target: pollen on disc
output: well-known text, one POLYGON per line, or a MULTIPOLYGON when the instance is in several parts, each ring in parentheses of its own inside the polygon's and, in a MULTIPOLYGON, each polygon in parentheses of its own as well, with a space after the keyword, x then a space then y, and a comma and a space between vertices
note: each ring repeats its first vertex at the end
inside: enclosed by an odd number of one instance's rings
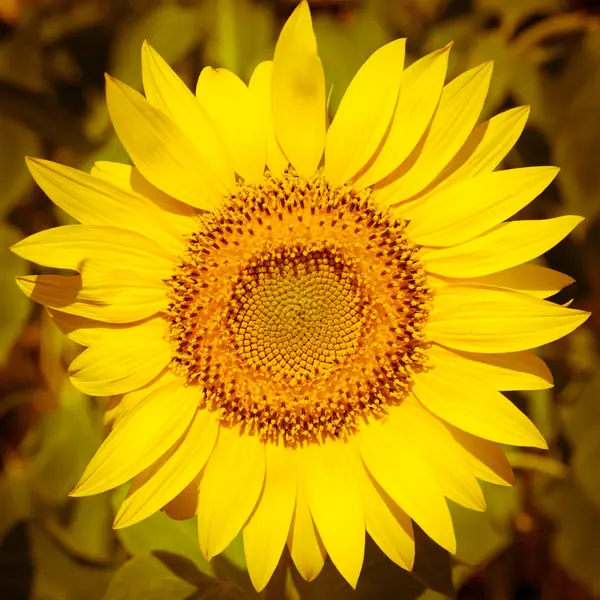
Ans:
POLYGON ((331 188, 321 176, 307 182, 290 172, 280 179, 268 177, 260 184, 242 186, 226 200, 220 211, 199 216, 197 230, 189 237, 185 254, 170 281, 169 335, 173 348, 171 370, 202 390, 203 406, 220 413, 223 422, 265 439, 293 445, 354 434, 366 419, 383 417, 390 406, 402 402, 412 387, 412 373, 424 367, 426 344, 423 332, 428 313, 430 293, 418 257, 418 249, 405 236, 405 223, 374 207, 368 192, 347 187, 331 188))

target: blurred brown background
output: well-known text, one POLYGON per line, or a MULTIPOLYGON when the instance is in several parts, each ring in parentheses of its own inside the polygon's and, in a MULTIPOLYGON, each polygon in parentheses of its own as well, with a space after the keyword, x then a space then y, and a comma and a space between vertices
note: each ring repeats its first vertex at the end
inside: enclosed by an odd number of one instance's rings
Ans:
MULTIPOLYGON (((14 277, 34 268, 9 252, 7 247, 25 235, 71 221, 33 185, 22 156, 40 156, 88 170, 95 160, 128 161, 109 123, 103 92, 105 71, 135 87, 141 87, 140 46, 146 38, 191 86, 205 64, 233 69, 247 81, 257 63, 271 57, 277 33, 296 0, 0 0, 0 600, 175 600, 254 598, 245 570, 240 539, 209 566, 198 552, 194 522, 171 522, 160 513, 138 525, 114 533, 111 529, 114 502, 123 492, 76 500, 66 498, 101 439, 101 401, 84 396, 70 386, 65 369, 79 349, 55 330, 39 307, 31 305, 14 285, 14 277)), ((316 582, 308 586, 282 569, 261 598, 440 600, 452 593, 452 581, 461 600, 588 600, 600 596, 600 262, 600 0, 312 0, 311 8, 334 110, 353 73, 372 51, 396 37, 408 37, 409 62, 454 40, 449 77, 490 58, 496 62, 492 85, 482 119, 516 105, 531 104, 531 119, 520 141, 504 162, 506 167, 554 164, 562 169, 557 181, 518 217, 540 219, 574 212, 588 218, 576 232, 547 255, 545 263, 574 277, 578 281, 552 300, 595 312, 583 329, 540 351, 556 377, 554 390, 511 394, 511 399, 529 414, 550 442, 549 453, 509 451, 519 478, 515 489, 485 487, 489 508, 485 516, 452 506, 458 534, 458 556, 452 560, 426 540, 419 543, 416 576, 407 575, 370 547, 356 593, 327 566, 316 582)))

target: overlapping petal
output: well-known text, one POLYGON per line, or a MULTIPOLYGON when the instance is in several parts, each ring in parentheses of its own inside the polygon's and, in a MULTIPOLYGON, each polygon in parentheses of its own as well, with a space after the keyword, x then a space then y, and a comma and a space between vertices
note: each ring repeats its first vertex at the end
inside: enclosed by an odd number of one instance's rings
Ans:
POLYGON ((468 138, 479 116, 488 91, 492 70, 492 63, 484 63, 458 76, 444 87, 435 115, 432 120, 426 135, 413 153, 413 158, 405 161, 397 171, 375 186, 374 197, 378 203, 388 205, 408 199, 425 189, 438 175, 460 149, 468 138))
POLYGON ((415 452, 412 444, 406 439, 397 435, 397 429, 390 427, 388 422, 373 421, 359 431, 357 441, 363 461, 372 476, 391 498, 434 540, 441 546, 451 552, 456 551, 456 541, 449 510, 440 487, 436 481, 435 474, 419 452, 415 452), (427 502, 422 501, 426 496, 427 502), (402 477, 397 476, 402 472, 402 477))
POLYGON ((500 443, 547 448, 547 444, 532 422, 521 412, 507 398, 484 381, 471 375, 465 370, 460 370, 455 366, 439 362, 427 371, 416 375, 413 393, 424 406, 442 419, 455 426, 474 435, 500 443))
POLYGON ((165 285, 159 278, 145 276, 127 271, 116 270, 107 274, 87 276, 84 280, 81 276, 43 275, 17 277, 17 283, 26 296, 48 308, 74 315, 111 323, 128 323, 138 321, 154 315, 167 307, 168 302, 165 285))
POLYGON ((500 446, 496 443, 473 435, 446 422, 446 426, 454 438, 461 446, 465 452, 475 475, 478 479, 499 485, 506 486, 514 485, 515 481, 515 477, 510 464, 500 446))
POLYGON ((457 277, 431 276, 427 279, 434 288, 447 284, 461 284, 465 285, 499 287, 525 293, 542 299, 550 297, 574 282, 573 278, 565 274, 536 264, 526 263, 497 272, 477 277, 457 277))
POLYGON ((495 389, 501 391, 546 389, 552 387, 553 383, 552 374, 542 359, 531 352, 523 351, 498 354, 488 354, 453 350, 434 344, 428 350, 428 355, 435 363, 443 363, 451 367, 455 366, 460 370, 467 371, 471 375, 485 381, 495 389))
POLYGON ((438 275, 461 278, 484 276, 511 268, 538 257, 566 237, 584 219, 576 216, 563 216, 550 219, 526 221, 512 221, 500 224, 490 231, 465 243, 447 248, 434 249, 424 254, 422 259, 428 272, 438 275))
POLYGON ((352 587, 356 586, 362 565, 364 554, 365 532, 365 520, 358 480, 356 460, 346 442, 339 441, 328 441, 321 445, 309 444, 298 456, 301 475, 305 482, 310 511, 321 539, 333 563, 352 587))
POLYGON ((325 79, 322 65, 319 57, 307 0, 302 0, 283 27, 275 48, 271 81, 271 108, 274 127, 277 140, 286 157, 299 174, 309 179, 320 163, 325 145, 326 123, 325 79))
POLYGON ((357 183, 365 187, 381 181, 400 166, 409 156, 425 133, 437 107, 446 75, 450 45, 449 45, 416 61, 405 70, 402 76, 399 98, 387 132, 380 148, 371 162, 356 179, 357 183))
MULTIPOLYGON (((327 553, 310 512, 309 501, 304 477, 299 473, 296 502, 288 539, 288 546, 293 561, 298 571, 305 580, 312 581, 319 575, 324 565, 327 553)), ((296 464, 289 466, 295 468, 296 464)))
POLYGON ((104 332, 99 339, 74 359, 69 368, 69 374, 74 385, 84 393, 94 396, 108 396, 120 394, 135 390, 147 384, 167 366, 171 358, 172 350, 170 345, 165 339, 166 324, 162 318, 155 318, 136 325, 130 328, 115 328, 104 332))
POLYGON ((259 591, 265 587, 272 575, 277 565, 288 538, 296 502, 298 475, 296 467, 296 458, 294 449, 282 445, 266 444, 265 483, 259 500, 243 532, 244 546, 248 571, 255 588, 259 591))
POLYGON ((228 546, 247 521, 255 507, 263 488, 265 473, 265 447, 256 437, 241 434, 238 428, 221 427, 216 444, 202 475, 198 500, 198 531, 200 547, 209 560, 228 546))
POLYGON ((583 311, 567 308, 517 292, 493 288, 460 286, 447 286, 436 291, 433 307, 427 327, 428 336, 431 340, 454 349, 472 352, 491 353, 498 353, 519 351, 544 345, 568 334, 588 318, 589 313, 583 311))
POLYGON ((267 133, 259 118, 260 106, 243 81, 233 73, 225 69, 215 69, 206 66, 202 71, 198 80, 196 92, 198 98, 225 141, 228 151, 232 158, 235 171, 247 181, 253 183, 257 182, 262 178, 265 166, 267 147, 267 133))
MULTIPOLYGON (((90 175, 72 168, 45 160, 28 158, 27 165, 36 182, 55 204, 83 224, 111 226, 142 234, 154 240, 172 251, 181 250, 181 232, 190 230, 191 224, 185 213, 178 218, 175 207, 158 206, 143 190, 121 184, 113 178, 107 179, 97 170, 90 175), (183 218, 183 230, 180 226, 183 218), (174 226, 177 221, 179 226, 174 226)), ((132 175, 131 167, 120 165, 123 178, 132 175)), ((141 184, 144 180, 141 176, 136 178, 141 184)), ((102 169, 107 168, 107 163, 102 163, 102 169)), ((114 167, 110 165, 109 169, 114 172, 114 167)))
POLYGON ((65 225, 36 233, 15 244, 11 250, 21 257, 44 266, 78 271, 82 273, 104 274, 113 270, 115 264, 119 264, 121 268, 162 279, 170 275, 177 261, 176 257, 148 238, 142 235, 114 227, 81 225, 65 225))
POLYGON ((256 111, 257 126, 264 131, 264 135, 266 139, 266 163, 270 173, 281 178, 289 162, 280 147, 276 137, 273 122, 271 105, 272 73, 273 65, 272 61, 264 61, 257 66, 254 71, 250 80, 248 87, 251 99, 256 111))
POLYGON ((151 394, 134 410, 117 424, 93 457, 76 488, 71 492, 71 496, 84 496, 99 493, 113 488, 129 480, 160 458, 181 436, 188 426, 197 408, 198 402, 196 389, 182 386, 179 381, 162 387, 151 394))
POLYGON ((200 473, 212 451, 217 438, 219 424, 214 414, 204 410, 195 413, 189 426, 177 443, 153 464, 134 478, 132 485, 115 518, 114 527, 121 528, 137 523, 159 510, 176 496, 200 473))
POLYGON ((405 52, 405 39, 400 39, 389 43, 372 54, 359 70, 351 82, 342 99, 332 123, 328 131, 326 140, 324 173, 331 185, 338 186, 350 179, 366 165, 377 149, 385 135, 396 106, 401 83, 405 52))
POLYGON ((145 94, 150 105, 171 119, 182 133, 190 140, 217 184, 219 191, 225 193, 232 190, 235 185, 233 166, 224 141, 218 129, 207 113, 207 107, 202 105, 172 69, 148 43, 144 42, 142 49, 142 75, 145 94))
POLYGON ((451 246, 463 243, 491 229, 527 205, 549 185, 559 170, 553 167, 528 167, 494 172, 467 179, 433 194, 422 200, 411 210, 407 212, 400 206, 393 211, 401 218, 410 219, 409 234, 413 242, 427 246, 451 246))
POLYGON ((108 109, 116 132, 132 160, 143 176, 159 189, 177 199, 197 208, 209 210, 219 207, 224 188, 190 140, 167 115, 154 107, 140 94, 128 86, 107 76, 106 88, 108 109))
POLYGON ((365 516, 365 524, 367 532, 384 553, 394 562, 405 569, 412 570, 415 557, 415 544, 413 526, 410 518, 389 496, 361 463, 358 468, 359 483, 365 516))

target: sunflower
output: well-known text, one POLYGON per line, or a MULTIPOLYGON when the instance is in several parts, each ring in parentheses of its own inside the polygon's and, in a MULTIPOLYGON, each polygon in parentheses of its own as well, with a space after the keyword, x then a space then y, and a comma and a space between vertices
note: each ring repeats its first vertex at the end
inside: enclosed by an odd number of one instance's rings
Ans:
POLYGON ((449 47, 433 52, 404 69, 405 40, 395 40, 375 52, 359 69, 328 126, 325 80, 307 3, 303 0, 283 27, 271 61, 259 64, 247 85, 227 69, 203 69, 194 95, 146 42, 142 48, 144 96, 112 78, 107 79, 107 102, 113 125, 135 166, 98 161, 90 174, 40 159, 28 159, 31 174, 51 199, 81 223, 38 232, 12 247, 16 254, 45 266, 73 270, 79 274, 18 277, 19 287, 44 307, 69 338, 87 347, 69 367, 73 384, 88 395, 112 397, 105 417, 109 433, 71 495, 97 494, 133 481, 115 520, 115 528, 134 524, 161 509, 176 519, 197 515, 199 543, 207 559, 219 554, 242 531, 249 574, 257 590, 266 586, 286 545, 299 572, 307 581, 316 578, 328 554, 343 577, 355 587, 362 567, 366 532, 396 564, 410 571, 415 557, 413 522, 450 553, 456 545, 447 499, 480 512, 486 505, 478 480, 510 486, 514 476, 499 444, 547 448, 537 428, 500 392, 549 388, 553 379, 543 361, 528 350, 569 334, 588 314, 543 300, 573 281, 561 273, 529 263, 568 235, 581 219, 573 215, 535 221, 507 220, 541 193, 558 173, 553 166, 495 170, 520 135, 528 115, 527 106, 509 110, 477 125, 491 76, 492 63, 477 66, 445 84, 449 47))

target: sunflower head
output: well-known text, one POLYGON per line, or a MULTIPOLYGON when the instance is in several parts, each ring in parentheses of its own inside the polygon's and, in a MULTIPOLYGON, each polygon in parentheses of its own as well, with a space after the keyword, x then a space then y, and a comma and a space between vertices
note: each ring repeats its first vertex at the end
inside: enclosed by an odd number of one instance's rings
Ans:
POLYGON ((558 171, 551 167, 496 170, 523 130, 529 110, 520 106, 477 124, 491 77, 491 64, 480 65, 446 82, 449 46, 405 66, 405 41, 395 40, 375 52, 358 71, 331 120, 327 112, 325 80, 307 2, 302 1, 284 25, 271 60, 258 65, 248 85, 228 70, 204 68, 193 94, 147 43, 142 48, 144 95, 108 77, 107 100, 113 124, 134 165, 98 162, 89 174, 39 159, 28 160, 33 177, 53 201, 80 222, 35 234, 12 247, 17 254, 45 266, 78 271, 77 275, 20 276, 18 283, 28 296, 44 305, 55 322, 72 339, 86 348, 69 367, 73 384, 88 395, 113 397, 105 421, 110 432, 71 495, 80 496, 102 492, 131 481, 129 492, 115 519, 116 528, 133 524, 161 509, 176 519, 197 515, 199 544, 208 559, 221 552, 242 531, 249 574, 258 590, 266 586, 286 545, 300 574, 309 581, 318 575, 327 555, 353 587, 361 571, 366 533, 397 564, 410 571, 415 558, 413 521, 451 553, 456 545, 447 499, 478 511, 486 507, 479 480, 510 486, 513 474, 499 444, 546 447, 534 424, 501 393, 508 390, 548 388, 553 384, 545 363, 529 350, 562 337, 586 320, 588 314, 544 300, 572 281, 567 276, 530 262, 565 237, 582 219, 570 215, 537 221, 509 220, 548 186, 558 171))
POLYGON ((289 167, 281 178, 267 174, 259 184, 242 185, 225 199, 222 209, 198 218, 198 230, 189 236, 182 263, 169 282, 172 291, 167 318, 173 351, 171 369, 192 385, 200 385, 204 391, 204 404, 209 410, 221 412, 223 421, 265 441, 290 445, 340 439, 358 431, 360 422, 386 414, 386 406, 400 403, 410 389, 413 371, 424 365, 424 328, 430 295, 425 274, 417 258, 418 249, 405 238, 405 222, 378 208, 367 191, 348 186, 332 188, 319 173, 306 182, 289 167))

